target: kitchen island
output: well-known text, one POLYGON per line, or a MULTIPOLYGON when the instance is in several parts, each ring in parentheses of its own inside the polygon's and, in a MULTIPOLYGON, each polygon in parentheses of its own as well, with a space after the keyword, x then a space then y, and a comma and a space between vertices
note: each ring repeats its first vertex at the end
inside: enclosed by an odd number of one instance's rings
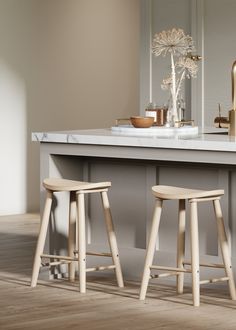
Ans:
MULTIPOLYGON (((40 163, 41 181, 46 177, 61 177, 74 180, 97 181, 112 181, 112 187, 109 194, 123 268, 124 275, 128 278, 140 278, 143 266, 147 238, 150 228, 154 200, 151 191, 151 187, 157 184, 172 185, 203 189, 212 189, 221 188, 225 190, 225 194, 222 200, 222 208, 231 243, 231 248, 234 268, 236 268, 236 206, 234 202, 236 195, 236 142, 224 131, 208 129, 194 136, 177 136, 167 137, 118 133, 109 129, 92 129, 64 132, 40 132, 32 134, 32 140, 40 142, 40 163)), ((159 262, 175 262, 177 218, 177 204, 173 202, 167 202, 164 210, 157 245, 159 262)), ((200 256, 207 262, 219 262, 218 257, 217 237, 214 224, 213 208, 211 204, 199 205, 200 256)), ((51 229, 58 236, 52 240, 48 239, 48 249, 58 253, 63 253, 66 249, 67 228, 65 218, 68 211, 67 195, 60 194, 57 198, 59 202, 54 204, 54 214, 51 229)), ((101 219, 102 215, 99 202, 93 197, 87 201, 88 218, 87 223, 87 240, 91 250, 94 246, 102 251, 106 248, 106 240, 101 219)), ((189 239, 187 234, 186 246, 189 253, 188 244, 189 239)), ((93 259, 89 262, 94 263, 93 259)))

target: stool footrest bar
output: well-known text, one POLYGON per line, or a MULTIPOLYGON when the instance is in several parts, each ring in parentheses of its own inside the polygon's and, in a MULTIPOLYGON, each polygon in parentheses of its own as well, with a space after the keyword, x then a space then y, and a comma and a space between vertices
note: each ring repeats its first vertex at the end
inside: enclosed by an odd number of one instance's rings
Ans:
POLYGON ((64 260, 74 261, 78 261, 78 258, 68 257, 70 256, 55 255, 47 254, 43 254, 42 253, 41 258, 47 258, 51 259, 64 260))
POLYGON ((86 272, 97 271, 99 271, 111 269, 115 269, 117 267, 114 265, 110 265, 108 266, 99 266, 88 268, 87 267, 86 272))
MULTIPOLYGON (((111 253, 101 252, 102 253, 96 252, 88 252, 90 251, 86 252, 86 255, 98 256, 107 257, 112 257, 112 254, 111 253)), ((78 254, 78 250, 76 250, 75 249, 74 254, 78 254)))
POLYGON ((190 272, 192 271, 184 268, 171 267, 163 266, 157 266, 153 265, 149 267, 151 268, 149 269, 164 270, 168 271, 183 272, 190 272))
POLYGON ((176 276, 180 273, 178 272, 172 272, 168 273, 155 274, 151 274, 150 277, 151 279, 160 278, 174 276, 176 276))
POLYGON ((69 264, 73 261, 65 260, 60 260, 62 261, 49 262, 45 263, 41 263, 42 266, 44 267, 48 267, 64 264, 69 264))
MULTIPOLYGON (((200 263, 199 266, 213 268, 224 268, 226 267, 222 264, 210 263, 200 263)), ((187 261, 182 264, 186 265, 191 265, 191 262, 187 261)))
POLYGON ((218 282, 227 281, 229 280, 229 277, 222 277, 220 278, 214 278, 206 280, 203 280, 198 283, 202 284, 214 283, 218 282))

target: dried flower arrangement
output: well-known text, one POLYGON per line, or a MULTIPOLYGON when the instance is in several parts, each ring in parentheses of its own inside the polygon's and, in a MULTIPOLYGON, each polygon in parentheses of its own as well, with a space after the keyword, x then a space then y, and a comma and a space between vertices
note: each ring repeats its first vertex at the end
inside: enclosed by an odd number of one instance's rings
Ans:
POLYGON ((152 47, 152 51, 155 56, 165 56, 170 53, 171 63, 171 72, 170 76, 163 80, 162 88, 165 90, 170 90, 172 101, 172 114, 173 122, 178 121, 177 101, 181 88, 184 79, 187 78, 196 77, 197 72, 198 68, 196 62, 189 56, 194 49, 193 40, 189 35, 185 35, 184 31, 181 29, 177 29, 173 28, 172 30, 163 31, 155 35, 153 41, 152 47), (178 60, 173 59, 176 55, 178 60))

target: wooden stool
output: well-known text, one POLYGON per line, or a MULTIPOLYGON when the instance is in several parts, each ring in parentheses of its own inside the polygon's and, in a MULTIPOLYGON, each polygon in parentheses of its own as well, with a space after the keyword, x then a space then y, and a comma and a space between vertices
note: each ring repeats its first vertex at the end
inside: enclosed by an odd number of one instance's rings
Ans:
POLYGON ((49 262, 49 266, 66 263, 69 263, 69 279, 73 282, 75 275, 75 267, 74 262, 79 262, 79 285, 81 294, 86 292, 86 272, 90 271, 112 269, 116 270, 115 271, 119 288, 124 286, 123 279, 119 257, 117 243, 113 225, 107 192, 112 183, 108 182, 104 182, 94 183, 75 181, 56 178, 48 178, 43 181, 43 185, 46 189, 47 193, 46 201, 44 210, 39 234, 36 249, 33 267, 31 286, 35 287, 37 283, 42 257, 57 260, 53 262, 49 262), (69 224, 68 237, 68 256, 63 256, 43 254, 43 253, 51 210, 53 194, 55 192, 70 192, 70 198, 69 224), (101 195, 107 232, 111 253, 100 253, 86 252, 85 214, 85 204, 84 195, 86 194, 97 193, 98 191, 101 195), (97 256, 112 257, 113 261, 113 264, 109 266, 99 266, 92 268, 86 268, 86 254, 97 256), (74 255, 75 251, 74 232, 77 218, 78 226, 76 241, 78 241, 78 247, 77 256, 74 255))
POLYGON ((210 283, 220 281, 228 281, 230 294, 232 299, 236 300, 235 286, 229 250, 222 214, 220 203, 220 199, 224 192, 223 190, 214 190, 210 191, 196 190, 176 187, 156 185, 152 187, 152 191, 156 199, 152 225, 146 257, 140 293, 140 300, 144 300, 146 295, 149 279, 174 275, 177 276, 177 293, 183 293, 184 273, 188 272, 192 274, 192 283, 193 305, 198 307, 200 303, 200 284, 210 283), (152 264, 154 255, 156 242, 162 209, 163 200, 179 200, 179 216, 177 254, 177 268, 172 267, 158 266, 152 264), (213 201, 217 225, 218 237, 223 260, 223 264, 199 264, 199 248, 198 225, 197 202, 213 201), (186 198, 190 204, 190 221, 191 263, 184 262, 185 246, 185 212, 186 214, 185 202, 186 198), (200 281, 200 277, 199 266, 222 268, 225 269, 226 276, 218 279, 212 279, 204 281, 200 281), (151 269, 156 270, 164 270, 170 272, 151 276, 151 269), (190 264, 191 270, 184 267, 187 264, 190 264))

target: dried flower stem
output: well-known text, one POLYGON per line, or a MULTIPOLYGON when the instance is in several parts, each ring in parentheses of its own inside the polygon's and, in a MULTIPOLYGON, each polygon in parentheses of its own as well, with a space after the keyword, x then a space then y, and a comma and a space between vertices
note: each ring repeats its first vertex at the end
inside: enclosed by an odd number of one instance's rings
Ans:
POLYGON ((176 77, 175 66, 173 53, 171 53, 171 68, 172 84, 171 88, 172 100, 172 116, 174 116, 178 121, 177 105, 177 101, 176 84, 176 77))
POLYGON ((164 31, 160 32, 159 34, 155 34, 153 41, 152 50, 155 56, 165 56, 170 53, 171 61, 171 74, 168 78, 163 80, 163 84, 162 86, 165 90, 169 89, 171 94, 172 104, 172 113, 173 121, 178 121, 179 119, 177 108, 177 101, 180 91, 182 83, 185 78, 195 77, 197 72, 197 64, 187 55, 194 50, 193 41, 191 37, 185 34, 182 29, 177 29, 173 28, 172 30, 164 31), (178 61, 174 62, 174 56, 178 56, 178 61), (180 68, 180 70, 176 72, 176 68, 180 68))
POLYGON ((178 85, 176 92, 176 99, 177 99, 181 88, 182 82, 185 76, 185 71, 184 69, 179 80, 178 85))

